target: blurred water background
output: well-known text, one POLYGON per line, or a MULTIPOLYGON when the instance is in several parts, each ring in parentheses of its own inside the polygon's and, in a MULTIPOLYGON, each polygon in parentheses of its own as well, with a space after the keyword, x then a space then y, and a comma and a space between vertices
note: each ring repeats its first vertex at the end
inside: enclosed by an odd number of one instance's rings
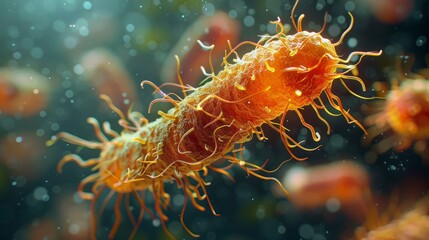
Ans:
MULTIPOLYGON (((203 16, 212 16, 221 10, 239 24, 233 31, 238 41, 258 41, 259 35, 276 33, 269 21, 279 18, 290 28, 290 14, 294 1, 280 0, 252 1, 126 0, 24 0, 18 1, 0 0, 0 68, 4 71, 0 79, 19 78, 19 72, 21 77, 37 84, 28 89, 3 85, 0 91, 12 95, 22 93, 41 97, 27 99, 28 105, 23 109, 0 112, 0 239, 88 239, 89 223, 89 203, 79 198, 76 192, 79 181, 91 172, 71 164, 64 166, 62 175, 57 172, 56 166, 61 157, 70 152, 79 152, 85 159, 96 156, 96 152, 60 143, 48 148, 44 144, 54 134, 60 131, 70 132, 85 139, 94 139, 93 129, 86 122, 86 117, 94 117, 102 121, 110 121, 117 131, 117 115, 107 109, 98 97, 102 83, 90 76, 91 71, 101 71, 103 75, 119 77, 124 84, 106 87, 110 91, 123 87, 115 98, 126 107, 131 103, 151 121, 157 117, 156 110, 169 108, 168 104, 160 104, 149 115, 146 108, 154 97, 150 88, 140 89, 141 80, 149 80, 158 85, 169 80, 160 77, 169 69, 176 68, 175 63, 165 66, 172 56, 170 52, 176 45, 184 32, 203 16), (97 49, 113 56, 111 62, 97 70, 91 69, 97 60, 97 54, 85 61, 83 56, 97 49)), ((290 200, 278 193, 272 183, 249 177, 240 169, 234 168, 230 171, 236 181, 232 182, 223 176, 211 172, 207 177, 211 184, 208 189, 213 204, 220 216, 215 218, 209 211, 203 212, 188 207, 185 220, 190 228, 204 239, 346 239, 366 219, 354 218, 334 202, 334 207, 321 206, 305 210, 295 207, 290 200)), ((411 70, 427 68, 429 9, 429 0, 389 1, 402 9, 386 17, 389 7, 377 9, 371 0, 306 0, 300 2, 295 17, 304 12, 303 28, 310 31, 319 31, 323 24, 324 14, 328 13, 327 26, 322 35, 336 42, 351 22, 347 12, 351 12, 355 19, 354 27, 338 48, 339 55, 345 57, 352 51, 383 51, 382 57, 368 57, 359 66, 359 73, 369 89, 362 93, 357 84, 354 90, 367 97, 377 95, 372 86, 374 82, 389 82, 390 72, 396 70, 396 59, 404 53, 415 57, 411 70)), ((389 198, 393 192, 414 188, 421 195, 428 190, 428 163, 411 149, 400 152, 389 150, 379 156, 362 144, 363 131, 353 124, 347 124, 343 117, 326 117, 333 130, 328 137, 325 125, 311 114, 305 118, 321 132, 322 141, 314 143, 295 115, 291 115, 285 125, 292 130, 291 134, 295 139, 308 141, 311 146, 323 145, 318 151, 308 152, 296 150, 297 155, 309 158, 305 162, 290 161, 272 175, 282 180, 287 170, 297 165, 303 167, 350 160, 367 171, 370 177, 370 187, 373 194, 389 198)), ((267 141, 261 142, 255 140, 245 145, 244 159, 260 164, 269 159, 267 168, 271 169, 290 157, 275 132, 266 128, 267 141)), ((356 98, 339 85, 334 84, 334 90, 343 100, 345 108, 361 122, 365 118, 371 101, 356 98)), ((171 218, 167 225, 179 239, 190 239, 181 226, 179 219, 183 196, 178 194, 172 199, 172 207, 166 212, 171 218)), ((162 239, 166 237, 161 227, 149 218, 145 218, 135 239, 162 239)), ((114 221, 112 202, 99 221, 98 236, 105 239, 114 221)), ((124 219, 117 233, 117 239, 127 238, 132 230, 131 224, 124 219)), ((241 55, 252 47, 244 47, 238 51, 241 55)), ((189 58, 185 62, 191 65, 197 59, 189 58)), ((171 192, 179 192, 172 185, 171 192)), ((324 176, 313 175, 316 179, 324 176)))

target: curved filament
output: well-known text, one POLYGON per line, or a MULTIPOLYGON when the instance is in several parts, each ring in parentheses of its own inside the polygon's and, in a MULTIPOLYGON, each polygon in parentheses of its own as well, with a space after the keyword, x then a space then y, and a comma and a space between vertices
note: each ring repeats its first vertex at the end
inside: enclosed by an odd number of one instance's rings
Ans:
POLYGON ((100 95, 100 99, 104 100, 108 105, 110 109, 111 109, 119 115, 122 120, 126 121, 125 115, 123 113, 119 108, 114 105, 110 97, 106 95, 102 94, 100 95))
POLYGON ((62 173, 62 169, 64 165, 65 164, 69 162, 74 162, 79 166, 85 168, 93 166, 99 163, 99 159, 97 158, 95 158, 87 160, 83 160, 79 155, 75 154, 68 154, 61 159, 57 166, 57 169, 58 173, 62 173))
POLYGON ((350 16, 351 20, 349 27, 344 31, 340 38, 337 42, 332 44, 332 45, 336 47, 337 46, 341 44, 346 35, 350 32, 353 27, 354 23, 354 18, 352 14, 350 13, 352 12, 348 12, 349 16, 350 16))
POLYGON ((300 0, 297 0, 294 5, 291 11, 291 15, 290 17, 293 25, 296 31, 299 32, 298 29, 299 29, 295 21, 294 17, 296 8, 297 8, 299 1, 300 0))

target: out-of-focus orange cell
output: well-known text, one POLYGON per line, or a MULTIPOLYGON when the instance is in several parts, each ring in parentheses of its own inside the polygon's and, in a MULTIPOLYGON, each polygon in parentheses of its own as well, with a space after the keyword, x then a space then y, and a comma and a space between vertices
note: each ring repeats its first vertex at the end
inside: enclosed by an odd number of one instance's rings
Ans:
POLYGON ((15 115, 21 115, 25 117, 28 117, 36 114, 47 107, 51 90, 49 80, 44 76, 34 70, 21 68, 2 68, 0 71, 0 114, 12 116, 15 115))
POLYGON ((364 211, 365 207, 365 193, 369 188, 369 177, 367 171, 358 164, 351 161, 343 161, 323 165, 304 168, 305 167, 294 167, 287 172, 284 178, 283 182, 290 195, 288 199, 295 206, 302 209, 312 209, 326 206, 330 210, 335 210, 330 207, 337 208, 341 207, 344 211, 353 210, 349 212, 352 216, 357 213, 354 211, 364 211))
POLYGON ((64 191, 56 204, 55 204, 53 209, 57 215, 58 225, 63 229, 61 232, 61 239, 70 240, 89 239, 90 235, 90 215, 88 211, 89 204, 85 202, 81 203, 77 203, 73 201, 73 196, 72 192, 68 191, 64 191))
MULTIPOLYGON (((428 144, 429 136, 429 81, 421 78, 413 79, 408 78, 402 79, 399 86, 396 82, 386 96, 386 100, 382 100, 377 103, 376 112, 368 117, 365 121, 367 126, 369 126, 368 135, 364 141, 371 142, 376 137, 382 133, 386 133, 387 137, 373 146, 373 148, 377 154, 383 153, 393 148, 397 151, 402 151, 407 149, 414 144, 415 151, 421 155, 425 159, 429 159, 429 148, 428 144)), ((418 76, 415 74, 409 74, 413 76, 418 76)))
POLYGON ((399 23, 403 21, 412 13, 414 6, 414 0, 366 0, 368 3, 371 10, 376 18, 380 21, 384 23, 390 24, 394 24, 399 23))
POLYGON ((386 224, 376 228, 369 231, 366 230, 365 227, 360 227, 356 229, 355 236, 356 239, 371 240, 388 240, 392 239, 405 240, 427 240, 429 236, 429 195, 420 200, 417 204, 408 211, 398 218, 391 221, 386 224))
MULTIPOLYGON (((362 224, 354 230, 354 239, 369 239, 373 240, 378 239, 427 239, 422 236, 428 236, 429 227, 429 196, 427 195, 429 188, 429 183, 425 175, 414 172, 410 172, 400 183, 395 185, 392 192, 389 194, 377 192, 370 192, 367 196, 367 208, 365 212, 365 218, 362 224)), ((352 239, 350 237, 345 239, 352 239)))
POLYGON ((56 227, 55 221, 47 217, 43 218, 34 220, 27 228, 24 233, 19 233, 23 235, 23 239, 33 240, 50 239, 61 239, 59 236, 59 232, 56 227))
POLYGON ((84 70, 84 76, 94 88, 97 94, 97 95, 104 94, 110 97, 116 106, 124 112, 127 112, 131 103, 136 103, 137 96, 133 80, 119 58, 110 51, 103 48, 96 48, 85 53, 81 59, 81 64, 84 70))
MULTIPOLYGON (((215 46, 212 52, 211 57, 213 61, 213 66, 220 66, 220 63, 226 51, 229 52, 228 39, 233 48, 238 41, 241 29, 239 22, 229 17, 225 12, 217 11, 213 16, 203 16, 196 20, 183 34, 164 62, 161 72, 161 78, 163 82, 173 83, 177 82, 177 65, 175 55, 178 56, 181 62, 181 74, 184 84, 195 86, 201 78, 203 74, 200 67, 203 66, 207 72, 210 72, 209 57, 209 50, 202 49, 196 40, 200 40, 204 45, 209 46, 213 44, 215 46)), ((213 71, 217 72, 218 68, 213 71)))
POLYGON ((427 139, 429 136, 429 81, 420 79, 412 80, 409 79, 404 81, 398 89, 394 89, 389 93, 387 102, 386 103, 386 110, 387 120, 395 132, 404 137, 418 140, 427 139))
POLYGON ((51 207, 45 216, 34 220, 29 224, 24 226, 16 233, 17 239, 42 240, 40 239, 65 240, 73 240, 90 239, 89 233, 90 229, 90 216, 88 210, 90 204, 84 203, 76 203, 73 199, 73 192, 66 190, 55 196, 55 202, 51 207))
POLYGON ((10 133, 2 138, 0 141, 0 162, 4 164, 12 176, 23 176, 27 178, 27 180, 31 179, 35 179, 41 174, 44 169, 47 169, 50 163, 44 156, 46 152, 46 147, 45 145, 46 139, 39 137, 33 132, 22 132, 20 133, 10 133))

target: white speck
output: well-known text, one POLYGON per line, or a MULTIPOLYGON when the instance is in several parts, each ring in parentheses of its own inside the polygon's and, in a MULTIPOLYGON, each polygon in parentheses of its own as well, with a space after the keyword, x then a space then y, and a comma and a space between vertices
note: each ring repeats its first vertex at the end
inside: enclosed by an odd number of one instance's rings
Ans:
POLYGON ((133 32, 135 30, 135 26, 132 24, 127 24, 126 26, 126 30, 129 32, 133 32))
POLYGON ((427 38, 426 37, 422 35, 423 36, 419 36, 416 41, 416 46, 420 47, 424 45, 427 41, 427 38))
POLYGON ((214 5, 210 3, 204 3, 202 7, 203 13, 206 16, 212 16, 214 14, 215 10, 216 10, 214 5))
POLYGON ((255 21, 254 17, 249 15, 245 17, 243 21, 244 25, 247 27, 252 27, 254 25, 255 21))
POLYGON ((73 70, 76 74, 81 75, 84 73, 84 69, 82 65, 80 64, 76 64, 73 68, 73 70))
POLYGON ((344 16, 341 15, 337 17, 337 21, 340 25, 341 24, 345 23, 346 19, 344 16))
POLYGON ((347 45, 351 48, 355 48, 357 46, 358 42, 358 40, 356 38, 352 37, 348 40, 347 45))
POLYGON ((65 96, 68 98, 72 98, 74 96, 74 92, 73 91, 69 89, 69 91, 68 89, 65 93, 65 96))
POLYGON ((236 18, 238 15, 237 11, 235 10, 230 10, 228 14, 231 18, 236 18))
POLYGON ((154 219, 152 222, 152 224, 156 227, 160 226, 160 221, 158 219, 154 219))
POLYGON ((17 60, 19 60, 21 57, 22 56, 20 52, 14 52, 13 54, 13 58, 17 60))
POLYGON ((326 203, 326 208, 329 212, 334 213, 338 211, 340 209, 341 205, 340 201, 336 198, 330 198, 326 203))
POLYGON ((84 1, 86 2, 83 2, 83 8, 86 10, 90 10, 92 7, 92 3, 88 1, 84 1))
POLYGON ((90 32, 88 28, 89 27, 83 26, 79 28, 79 34, 84 37, 89 35, 90 32))
POLYGON ((339 36, 341 32, 341 31, 340 27, 336 24, 331 25, 328 29, 328 32, 330 36, 335 37, 339 36))
POLYGON ((80 226, 77 224, 74 223, 70 225, 68 229, 71 234, 73 235, 77 235, 80 231, 80 226))
POLYGON ((284 234, 286 231, 286 229, 283 225, 279 225, 281 226, 278 226, 277 231, 279 234, 284 234))
POLYGON ((51 126, 51 130, 56 131, 58 131, 60 127, 61 126, 57 123, 52 123, 51 126))
POLYGON ((15 139, 17 143, 22 143, 23 139, 21 136, 17 136, 19 137, 15 137, 17 138, 15 139))
POLYGON ((349 12, 350 12, 354 11, 356 6, 354 2, 352 1, 347 1, 345 4, 345 10, 349 12))
POLYGON ((43 201, 48 201, 49 199, 49 197, 47 189, 44 187, 38 187, 33 191, 33 195, 36 200, 43 201))

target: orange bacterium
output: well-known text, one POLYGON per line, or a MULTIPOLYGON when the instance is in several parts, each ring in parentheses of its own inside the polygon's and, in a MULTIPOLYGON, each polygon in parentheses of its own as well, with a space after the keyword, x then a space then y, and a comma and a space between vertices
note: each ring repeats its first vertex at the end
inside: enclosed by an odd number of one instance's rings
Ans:
POLYGON ((32 116, 38 113, 48 105, 51 91, 49 80, 41 74, 31 69, 17 68, 2 68, 0 71, 0 115, 13 115, 17 114, 26 117, 32 116))
MULTIPOLYGON (((429 154, 429 148, 428 144, 429 134, 429 76, 422 76, 418 74, 410 73, 404 73, 398 69, 399 73, 392 80, 392 89, 385 95, 386 100, 382 100, 378 102, 379 108, 378 112, 369 116, 366 120, 366 124, 370 126, 367 141, 369 142, 382 133, 386 132, 388 137, 376 144, 374 148, 377 154, 381 154, 393 148, 397 151, 402 151, 407 149, 414 144, 414 149, 424 158, 428 158, 429 154)), ((411 58, 407 56, 404 58, 411 58)))
MULTIPOLYGON (((245 41, 230 49, 223 60, 224 69, 216 74, 212 69, 203 71, 206 78, 205 84, 197 88, 184 85, 184 81, 178 73, 179 86, 184 96, 166 93, 150 81, 143 81, 141 86, 151 85, 162 97, 152 101, 149 112, 153 104, 160 102, 169 102, 173 107, 166 112, 158 111, 160 117, 151 123, 139 113, 131 111, 125 114, 115 107, 106 95, 101 96, 120 117, 119 123, 123 128, 122 134, 115 132, 106 121, 101 128, 97 119, 89 118, 87 122, 94 127, 98 141, 89 141, 64 132, 58 133, 51 143, 58 139, 62 139, 66 142, 101 151, 98 157, 86 160, 75 154, 66 155, 57 166, 60 171, 66 162, 74 162, 83 167, 91 167, 94 173, 81 181, 79 188, 80 195, 85 199, 91 200, 92 238, 96 239, 96 203, 104 190, 110 191, 104 201, 109 202, 116 195, 114 207, 115 213, 115 220, 108 237, 113 238, 117 231, 122 218, 120 209, 122 204, 129 205, 130 197, 134 197, 139 204, 140 212, 137 220, 127 209, 130 220, 134 226, 133 236, 141 223, 145 213, 158 220, 169 237, 174 238, 166 226, 167 216, 164 211, 170 204, 171 196, 166 190, 166 184, 173 183, 183 190, 184 200, 180 216, 180 220, 185 230, 194 237, 198 237, 185 225, 184 216, 188 201, 198 210, 205 211, 201 201, 206 201, 213 214, 217 215, 207 194, 205 177, 209 170, 231 177, 227 171, 230 166, 236 165, 245 170, 247 174, 282 185, 277 179, 264 175, 265 168, 243 160, 241 156, 242 144, 251 140, 255 136, 261 140, 266 139, 261 125, 266 124, 278 132, 288 152, 297 159, 304 159, 294 155, 291 148, 308 149, 288 135, 283 124, 287 113, 293 112, 298 115, 303 125, 309 129, 314 140, 320 140, 320 134, 303 119, 301 107, 311 106, 318 116, 327 126, 330 133, 330 126, 319 112, 327 109, 320 96, 325 96, 331 106, 344 116, 347 121, 363 127, 343 106, 340 98, 331 91, 332 82, 337 79, 345 85, 348 80, 359 82, 365 90, 364 82, 358 77, 349 75, 357 66, 364 55, 377 56, 382 52, 353 52, 345 59, 339 58, 336 49, 353 26, 353 16, 350 26, 335 44, 321 36, 321 32, 309 32, 302 29, 303 14, 296 22, 293 16, 299 0, 292 10, 292 23, 298 33, 286 36, 280 19, 271 23, 276 25, 276 34, 263 36, 258 42, 245 41), (237 53, 237 49, 246 44, 254 45, 255 49, 241 56, 237 53), (146 194, 151 194, 154 200, 153 207, 149 207, 145 198, 146 194), (223 168, 211 163, 225 161, 227 165, 223 168), (91 192, 86 192, 84 187, 92 183, 91 192), (351 58, 358 56, 357 63, 351 63, 351 58), (274 120, 280 116, 280 121, 274 120)), ((213 51, 214 45, 206 46, 209 51, 213 51)), ((177 56, 178 68, 180 70, 180 62, 177 56)))
POLYGON ((367 235, 362 237, 357 235, 358 239, 368 240, 391 239, 402 239, 425 240, 429 235, 429 198, 426 196, 425 198, 419 201, 415 208, 404 214, 400 218, 393 221, 385 225, 371 231, 367 233, 367 235))
POLYGON ((377 240, 380 239, 410 239, 421 240, 426 239, 429 234, 429 196, 423 193, 427 193, 427 184, 422 188, 421 179, 417 178, 410 181, 420 180, 413 185, 407 184, 403 184, 402 189, 396 189, 387 201, 387 205, 382 199, 376 201, 372 198, 372 194, 368 195, 368 209, 366 212, 366 219, 363 225, 355 228, 355 239, 377 240))
POLYGON ((311 210, 317 208, 326 207, 329 212, 334 212, 340 208, 351 217, 358 218, 362 217, 360 214, 366 210, 366 205, 365 192, 369 190, 369 174, 363 167, 356 163, 351 161, 340 161, 318 166, 314 166, 306 168, 302 167, 294 167, 288 170, 284 177, 283 182, 290 195, 288 199, 296 207, 300 209, 307 209, 311 210))

